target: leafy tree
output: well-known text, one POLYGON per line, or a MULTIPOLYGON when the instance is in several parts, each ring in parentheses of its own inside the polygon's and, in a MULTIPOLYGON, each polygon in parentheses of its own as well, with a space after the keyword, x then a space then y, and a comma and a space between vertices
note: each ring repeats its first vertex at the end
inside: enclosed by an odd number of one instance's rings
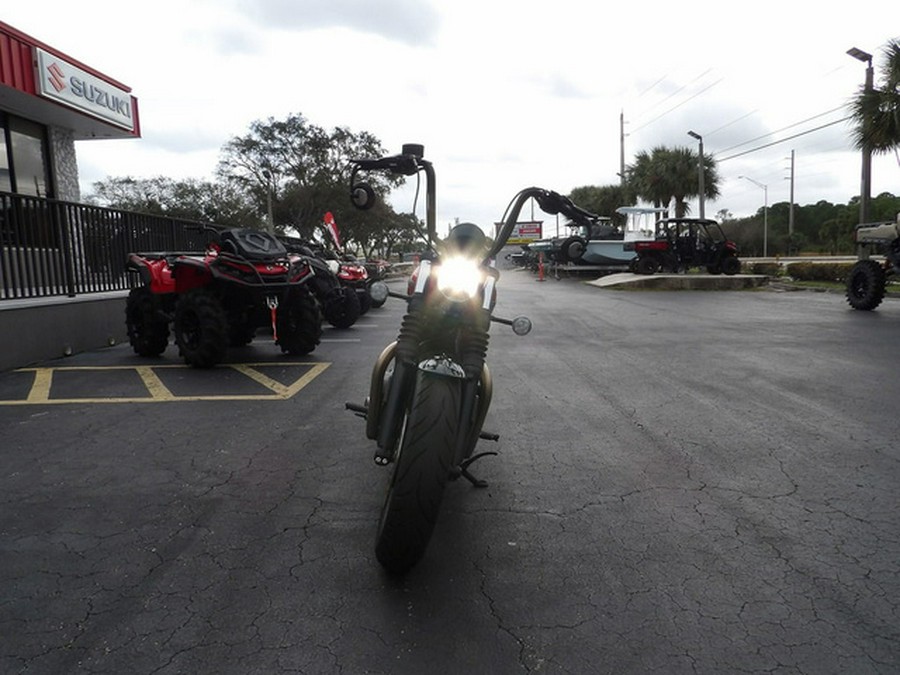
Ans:
POLYGON ((888 192, 883 192, 872 199, 870 206, 872 217, 877 221, 895 221, 900 211, 900 198, 888 192))
MULTIPOLYGON (((337 127, 329 131, 312 124, 301 114, 291 114, 283 120, 254 121, 246 135, 234 137, 224 146, 216 174, 223 182, 248 195, 256 206, 259 217, 267 222, 270 212, 276 232, 291 227, 304 236, 311 236, 321 224, 325 212, 341 213, 340 227, 349 227, 358 216, 342 209, 348 202, 349 159, 353 158, 382 156, 385 152, 377 138, 368 132, 355 133, 343 127, 337 127)), ((368 177, 375 191, 385 196, 391 187, 402 183, 402 178, 373 174, 368 177)))
POLYGON ((610 217, 615 225, 624 227, 626 219, 624 215, 615 212, 618 207, 632 204, 636 200, 631 188, 618 185, 594 186, 587 185, 575 188, 567 196, 577 205, 598 215, 610 217))
POLYGON ((229 189, 225 185, 194 179, 176 180, 162 176, 144 179, 125 177, 112 177, 93 183, 93 192, 84 199, 88 203, 124 210, 225 225, 251 227, 258 225, 258 218, 253 204, 240 193, 229 189))

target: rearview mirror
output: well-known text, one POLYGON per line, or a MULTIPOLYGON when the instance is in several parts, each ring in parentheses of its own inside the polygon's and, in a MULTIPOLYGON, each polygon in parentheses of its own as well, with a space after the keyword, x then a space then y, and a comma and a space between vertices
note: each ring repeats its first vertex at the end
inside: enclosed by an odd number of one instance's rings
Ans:
POLYGON ((369 295, 374 302, 379 304, 384 303, 389 295, 389 288, 387 284, 382 281, 374 281, 369 288, 369 295))
POLYGON ((362 210, 368 210, 375 204, 376 198, 374 191, 368 184, 363 183, 359 183, 351 186, 351 201, 356 208, 362 210))

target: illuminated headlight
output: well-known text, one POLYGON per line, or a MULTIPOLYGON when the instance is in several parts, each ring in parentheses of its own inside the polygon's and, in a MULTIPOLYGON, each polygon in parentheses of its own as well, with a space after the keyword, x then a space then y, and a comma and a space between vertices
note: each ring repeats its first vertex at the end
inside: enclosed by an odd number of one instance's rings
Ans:
POLYGON ((447 297, 452 300, 466 300, 475 296, 478 292, 482 279, 482 273, 477 262, 468 258, 459 257, 445 259, 436 271, 438 289, 447 297))

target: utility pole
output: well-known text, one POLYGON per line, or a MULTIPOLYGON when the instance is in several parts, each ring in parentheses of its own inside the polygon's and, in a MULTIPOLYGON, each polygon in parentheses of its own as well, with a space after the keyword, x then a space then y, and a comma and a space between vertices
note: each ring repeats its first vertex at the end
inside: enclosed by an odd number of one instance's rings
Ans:
MULTIPOLYGON (((859 219, 860 224, 869 222, 869 216, 871 193, 871 173, 872 151, 868 136, 868 120, 864 120, 864 135, 862 151, 861 188, 859 219)), ((850 56, 866 64, 864 94, 867 99, 873 90, 873 76, 872 55, 860 49, 854 47, 846 51, 850 56)))
POLYGON ((702 136, 694 131, 688 131, 688 135, 696 139, 699 143, 698 181, 699 201, 699 216, 701 219, 705 218, 705 206, 704 163, 704 153, 702 136))
POLYGON ((625 150, 624 143, 625 145, 624 118, 624 110, 620 110, 620 169, 619 173, 620 177, 620 185, 623 189, 625 185, 625 150))
POLYGON ((790 159, 790 196, 789 219, 788 256, 792 255, 793 253, 794 210, 794 190, 795 176, 794 172, 795 162, 795 151, 792 149, 790 159))

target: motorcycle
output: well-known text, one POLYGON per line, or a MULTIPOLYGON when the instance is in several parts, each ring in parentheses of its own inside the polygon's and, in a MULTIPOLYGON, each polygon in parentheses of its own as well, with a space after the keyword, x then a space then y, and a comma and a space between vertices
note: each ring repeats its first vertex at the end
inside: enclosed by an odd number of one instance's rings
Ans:
POLYGON ((446 484, 461 477, 481 488, 487 484, 470 473, 471 464, 496 451, 474 452, 479 440, 498 441, 499 435, 483 429, 493 393, 493 380, 486 361, 491 323, 508 325, 520 337, 531 332, 532 322, 524 315, 509 320, 494 315, 499 274, 492 262, 510 236, 524 205, 533 197, 546 212, 567 212, 577 208, 561 195, 538 188, 526 188, 511 201, 497 236, 491 243, 479 227, 471 223, 457 223, 442 242, 436 236, 435 172, 432 163, 425 159, 422 145, 404 145, 401 154, 382 158, 351 160, 351 200, 359 209, 371 208, 376 196, 370 185, 356 179, 360 172, 383 171, 402 176, 425 176, 427 249, 411 276, 406 293, 390 292, 382 281, 372 285, 373 296, 392 296, 408 302, 397 339, 382 351, 372 370, 368 396, 364 404, 346 403, 347 409, 366 419, 366 437, 376 442, 375 464, 393 467, 378 523, 375 550, 377 560, 391 574, 405 574, 422 558, 437 521, 446 484))

